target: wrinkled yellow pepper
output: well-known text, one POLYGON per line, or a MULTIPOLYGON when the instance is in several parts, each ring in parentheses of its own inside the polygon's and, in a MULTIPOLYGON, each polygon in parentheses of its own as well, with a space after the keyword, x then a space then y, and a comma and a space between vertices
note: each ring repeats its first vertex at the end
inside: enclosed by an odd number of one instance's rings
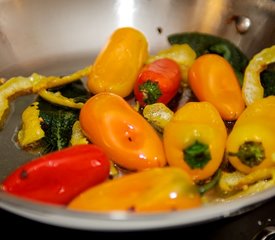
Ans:
POLYGON ((39 115, 38 102, 34 102, 34 103, 25 109, 22 115, 22 128, 18 133, 18 139, 19 143, 22 147, 26 147, 30 144, 32 144, 41 139, 45 136, 45 132, 43 131, 41 127, 41 123, 42 119, 39 118, 39 115))
POLYGON ((201 199, 196 187, 188 175, 182 170, 178 168, 168 167, 162 168, 154 168, 135 173, 129 174, 104 183, 91 188, 76 197, 68 206, 70 209, 90 211, 112 211, 119 210, 139 212, 149 212, 172 211, 197 207, 201 205, 201 199))
POLYGON ((54 104, 58 105, 72 108, 81 109, 81 108, 84 104, 85 103, 79 102, 75 102, 73 98, 69 98, 65 97, 59 92, 52 92, 48 91, 45 89, 42 90, 38 92, 39 96, 46 100, 47 101, 53 104, 54 104))
POLYGON ((192 177, 194 181, 207 179, 213 175, 219 167, 223 159, 224 152, 227 133, 224 123, 220 115, 214 106, 207 102, 189 102, 177 110, 170 122, 165 126, 163 138, 165 151, 168 163, 172 166, 176 166, 181 168, 188 172, 192 177))
POLYGON ((131 93, 140 70, 144 64, 148 56, 148 43, 142 32, 130 27, 118 28, 111 36, 106 45, 97 57, 90 72, 87 84, 90 91, 95 94, 106 91, 114 93, 122 97, 126 97, 131 93))
POLYGON ((85 135, 84 134, 81 128, 80 123, 79 121, 75 121, 75 123, 73 125, 72 129, 72 133, 70 141, 70 145, 75 145, 84 144, 88 144, 89 142, 85 135))
POLYGON ((255 170, 275 166, 275 143, 274 139, 275 133, 275 96, 270 96, 256 101, 252 104, 248 106, 238 119, 228 137, 226 148, 227 155, 230 162, 238 171, 245 173, 249 173, 255 170))
POLYGON ((167 124, 172 118, 174 114, 174 112, 168 108, 165 104, 161 103, 156 103, 152 104, 146 105, 144 109, 143 110, 143 115, 148 122, 158 131, 162 133, 164 128, 167 124))

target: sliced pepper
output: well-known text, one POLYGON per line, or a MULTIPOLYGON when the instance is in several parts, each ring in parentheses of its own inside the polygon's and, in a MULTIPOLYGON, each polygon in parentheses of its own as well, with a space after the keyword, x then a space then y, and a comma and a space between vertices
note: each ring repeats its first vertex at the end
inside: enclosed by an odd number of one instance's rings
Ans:
POLYGON ((238 119, 228 137, 226 147, 227 158, 234 167, 239 171, 245 173, 249 173, 256 170, 275 166, 275 143, 274 139, 275 131, 275 96, 268 96, 270 97, 263 98, 256 101, 247 107, 238 119))
POLYGON ((165 126, 163 135, 165 152, 169 165, 180 167, 189 173, 194 181, 204 180, 212 176, 218 169, 223 159, 224 152, 227 133, 224 123, 216 109, 213 105, 207 102, 189 102, 176 111, 171 121, 165 126))
POLYGON ((75 145, 84 144, 88 144, 89 142, 82 130, 80 124, 80 122, 79 121, 75 121, 75 123, 73 125, 72 130, 72 134, 71 138, 70 143, 72 146, 75 145))
POLYGON ((275 62, 275 45, 274 45, 269 48, 266 48, 259 52, 260 53, 255 54, 251 61, 249 63, 245 71, 243 87, 242 85, 242 91, 243 95, 246 105, 249 105, 258 100, 264 97, 264 89, 261 83, 260 74, 267 66, 267 65, 275 62))
POLYGON ((89 66, 70 75, 62 77, 51 76, 47 77, 35 73, 28 77, 20 77, 22 76, 12 78, 8 80, 0 86, 0 127, 2 127, 4 121, 5 115, 9 107, 9 98, 29 93, 36 93, 43 89, 56 87, 67 84, 80 79, 81 78, 88 75, 91 67, 89 66))
POLYGON ((39 96, 51 103, 54 104, 56 104, 62 106, 79 109, 83 106, 83 103, 79 102, 77 103, 73 100, 75 99, 65 97, 59 92, 52 92, 45 90, 47 89, 43 89, 38 92, 39 96))
POLYGON ((34 103, 24 110, 24 111, 22 115, 22 128, 18 133, 18 140, 21 147, 25 147, 41 139, 45 136, 45 133, 41 127, 41 121, 44 121, 39 116, 38 102, 34 102, 34 103))
POLYGON ((227 192, 232 192, 245 189, 246 188, 250 185, 252 185, 260 181, 265 180, 273 179, 273 183, 275 181, 274 176, 275 178, 275 168, 264 168, 266 169, 261 169, 255 170, 255 171, 248 174, 240 173, 242 172, 237 171, 230 173, 226 172, 222 172, 221 177, 219 183, 219 188, 223 191, 229 193, 227 192))
POLYGON ((91 211, 113 211, 120 210, 134 212, 148 212, 173 211, 182 209, 186 209, 198 207, 201 205, 201 200, 198 192, 190 177, 185 172, 178 168, 166 167, 164 168, 158 168, 147 170, 141 172, 129 174, 89 189, 71 201, 72 202, 68 205, 69 209, 91 211))

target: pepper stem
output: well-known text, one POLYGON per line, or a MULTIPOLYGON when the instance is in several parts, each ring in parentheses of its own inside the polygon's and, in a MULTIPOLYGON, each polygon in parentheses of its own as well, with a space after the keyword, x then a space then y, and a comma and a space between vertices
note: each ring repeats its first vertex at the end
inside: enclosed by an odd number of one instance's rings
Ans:
POLYGON ((210 153, 209 146, 205 144, 198 141, 195 141, 194 143, 185 149, 184 148, 183 154, 184 152, 184 159, 191 169, 202 169, 211 159, 211 155, 210 153))
POLYGON ((235 153, 231 152, 228 153, 229 156, 234 156, 238 157, 240 161, 244 164, 249 167, 253 167, 259 165, 265 158, 265 153, 263 145, 261 142, 247 141, 240 145, 238 152, 235 153))
POLYGON ((147 104, 151 104, 156 103, 159 98, 162 94, 158 84, 159 83, 151 80, 147 80, 147 81, 140 85, 139 87, 139 91, 142 92, 143 96, 143 101, 147 104))

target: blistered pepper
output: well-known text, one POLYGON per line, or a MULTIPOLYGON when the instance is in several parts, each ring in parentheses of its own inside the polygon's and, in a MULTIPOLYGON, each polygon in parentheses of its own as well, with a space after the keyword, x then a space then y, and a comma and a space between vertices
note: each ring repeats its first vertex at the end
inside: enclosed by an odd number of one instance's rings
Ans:
POLYGON ((130 27, 118 28, 111 36, 106 45, 101 51, 97 57, 94 63, 87 82, 89 90, 94 94, 106 91, 114 93, 124 97, 128 96, 132 92, 136 79, 141 68, 144 64, 148 56, 148 43, 142 32, 130 27))
POLYGON ((222 57, 218 55, 214 54, 206 54, 197 58, 189 70, 188 81, 192 90, 196 96, 200 101, 207 101, 211 103, 216 107, 223 119, 229 121, 236 120, 245 108, 245 104, 242 95, 241 87, 235 74, 233 69, 229 63, 222 57))
POLYGON ((242 90, 243 95, 246 105, 249 105, 258 100, 264 97, 264 89, 261 83, 260 74, 267 66, 267 65, 275 62, 275 45, 271 47, 264 49, 253 57, 251 61, 249 63, 245 71, 244 80, 242 90))
POLYGON ((130 174, 99 185, 88 190, 76 197, 68 206, 70 209, 90 211, 110 211, 121 210, 133 212, 149 212, 172 211, 197 207, 201 206, 201 200, 198 192, 190 177, 185 172, 178 168, 166 167, 164 168, 157 168, 130 174))
POLYGON ((105 92, 97 94, 91 98, 85 103, 80 112, 80 123, 84 132, 90 141, 102 147, 104 150, 114 162, 123 167, 132 170, 141 170, 147 168, 164 166, 166 163, 162 142, 153 127, 120 96, 112 93, 105 92))
POLYGON ((275 96, 268 96, 270 97, 263 98, 256 101, 247 107, 236 122, 231 132, 228 137, 226 148, 227 156, 231 164, 239 171, 245 173, 249 173, 258 169, 269 168, 267 167, 275 166, 275 143, 274 139, 275 133, 275 96))
POLYGON ((189 173, 192 177, 194 181, 200 180, 204 180, 212 176, 218 169, 223 159, 224 152, 227 133, 224 123, 215 107, 211 104, 207 102, 189 102, 177 110, 170 122, 164 127, 164 145, 165 151, 169 165, 180 167, 189 173))
POLYGON ((75 197, 83 191, 106 180, 109 175, 110 163, 108 158, 100 147, 90 144, 83 145, 78 145, 57 151, 40 157, 21 166, 9 175, 4 181, 2 185, 2 189, 7 192, 21 197, 37 201, 56 204, 67 204, 75 197))

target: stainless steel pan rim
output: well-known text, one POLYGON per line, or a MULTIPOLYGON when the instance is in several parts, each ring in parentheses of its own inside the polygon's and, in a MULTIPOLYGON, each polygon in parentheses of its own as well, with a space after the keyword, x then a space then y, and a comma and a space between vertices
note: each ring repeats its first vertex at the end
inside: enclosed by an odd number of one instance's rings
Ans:
MULTIPOLYGON (((275 1, 271 0, 199 0, 195 1, 185 0, 83 0, 76 1, 70 0, 49 1, 36 0, 0 0, 0 77, 11 77, 17 75, 28 75, 35 71, 44 74, 66 74, 90 64, 110 34, 115 28, 123 26, 133 26, 144 32, 148 39, 151 53, 168 46, 166 35, 173 33, 187 31, 197 31, 215 34, 231 40, 236 44, 250 57, 261 49, 275 44, 275 30, 274 26, 275 12, 275 1), (228 21, 234 16, 246 17, 241 19, 249 20, 248 29, 241 33, 238 32, 234 21, 228 21), (162 33, 157 32, 158 27, 162 29, 162 33)), ((176 212, 156 214, 135 214, 119 212, 103 214, 70 211, 65 208, 39 204, 20 199, 0 191, 0 207, 16 214, 44 223, 71 228, 91 230, 107 230, 107 231, 156 229, 179 226, 189 226, 241 214, 260 205, 267 200, 275 196, 275 189, 273 188, 251 196, 224 203, 213 204, 196 209, 176 212)), ((27 161, 30 157, 17 150, 13 142, 5 141, 13 136, 15 127, 20 118, 20 112, 16 111, 17 101, 15 107, 16 118, 8 123, 0 134, 0 181, 19 165, 27 161), (10 124, 13 120, 15 124, 10 124)), ((20 104, 27 104, 26 98, 20 98, 20 104)))
POLYGON ((196 224, 200 224, 224 218, 235 216, 246 212, 259 206, 269 199, 275 196, 275 189, 269 189, 259 193, 248 197, 244 197, 233 201, 216 204, 212 204, 200 208, 188 210, 164 213, 146 214, 139 214, 123 212, 102 213, 82 212, 68 210, 65 208, 35 203, 21 199, 6 193, 0 192, 0 207, 16 214, 44 223, 59 226, 77 229, 103 231, 128 231, 165 228, 181 226, 188 226, 196 224))

